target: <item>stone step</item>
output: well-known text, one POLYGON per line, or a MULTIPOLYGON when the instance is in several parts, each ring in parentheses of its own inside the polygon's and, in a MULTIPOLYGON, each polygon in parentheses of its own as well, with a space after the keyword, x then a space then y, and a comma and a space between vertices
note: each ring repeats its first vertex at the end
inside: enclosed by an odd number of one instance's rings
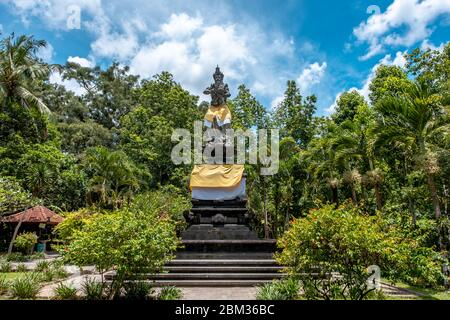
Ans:
POLYGON ((160 273, 156 274, 139 274, 134 276, 133 280, 141 279, 152 280, 225 280, 267 280, 278 279, 284 277, 285 275, 281 273, 160 273))
POLYGON ((276 240, 182 240, 182 244, 185 246, 183 251, 188 252, 207 253, 218 252, 228 252, 232 253, 235 252, 263 252, 268 253, 276 251, 276 240))
POLYGON ((247 208, 243 207, 228 207, 208 206, 204 206, 200 207, 194 207, 190 210, 194 213, 200 213, 203 215, 207 215, 208 213, 212 214, 223 213, 221 214, 230 213, 234 214, 241 213, 245 213, 247 212, 247 208))
POLYGON ((208 253, 183 252, 182 252, 177 252, 176 259, 189 260, 249 260, 273 260, 274 256, 272 252, 266 253, 251 252, 239 253, 222 252, 208 253))
POLYGON ((263 284, 272 282, 272 280, 261 280, 254 279, 250 280, 156 280, 158 281, 147 280, 152 286, 159 287, 167 286, 186 287, 251 287, 263 285, 263 284))
POLYGON ((280 266, 241 266, 234 265, 230 266, 165 266, 164 270, 171 273, 204 273, 208 272, 217 273, 275 273, 280 271, 284 268, 280 266))
POLYGON ((172 260, 165 265, 168 266, 276 266, 277 264, 275 260, 271 259, 254 259, 250 260, 238 259, 226 259, 222 260, 204 259, 195 260, 187 259, 177 259, 172 260))

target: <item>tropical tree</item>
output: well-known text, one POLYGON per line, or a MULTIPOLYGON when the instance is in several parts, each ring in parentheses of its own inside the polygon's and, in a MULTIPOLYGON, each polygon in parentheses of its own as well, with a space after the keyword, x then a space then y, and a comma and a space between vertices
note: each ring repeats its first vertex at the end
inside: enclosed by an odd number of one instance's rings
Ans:
POLYGON ((314 128, 313 115, 316 109, 316 105, 317 99, 314 95, 303 98, 295 81, 287 81, 287 88, 285 92, 283 101, 278 105, 273 115, 274 122, 280 129, 280 133, 282 137, 291 136, 301 147, 305 148, 313 136, 314 128))
POLYGON ((0 43, 0 100, 4 109, 7 104, 18 103, 24 108, 36 108, 42 113, 50 113, 49 108, 45 105, 41 99, 34 94, 33 86, 38 81, 45 79, 51 71, 59 67, 55 65, 49 65, 39 61, 36 55, 38 50, 46 47, 46 42, 43 40, 35 40, 34 38, 23 35, 16 38, 13 33, 12 35, 3 39, 0 43))
POLYGON ((399 143, 410 147, 415 155, 414 161, 418 169, 425 174, 432 200, 436 219, 439 219, 441 215, 441 210, 435 178, 440 169, 437 159, 437 153, 449 153, 439 142, 445 140, 436 138, 448 136, 450 131, 449 112, 449 107, 443 105, 443 101, 439 94, 423 83, 415 82, 410 86, 406 87, 401 94, 387 96, 380 100, 376 107, 379 117, 376 128, 378 144, 382 144, 386 146, 390 144, 394 146, 399 143))
POLYGON ((85 171, 89 177, 87 185, 88 193, 88 199, 92 202, 96 202, 105 207, 120 208, 126 203, 130 201, 133 195, 139 188, 141 183, 139 170, 123 151, 110 151, 103 147, 90 148, 86 151, 86 155, 82 162, 85 171))

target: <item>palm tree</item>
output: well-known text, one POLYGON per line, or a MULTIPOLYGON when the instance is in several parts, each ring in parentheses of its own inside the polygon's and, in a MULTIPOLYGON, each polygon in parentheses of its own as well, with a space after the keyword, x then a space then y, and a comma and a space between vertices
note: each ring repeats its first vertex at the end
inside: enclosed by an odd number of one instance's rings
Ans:
POLYGON ((356 115, 352 121, 348 120, 342 123, 337 130, 333 144, 336 151, 336 161, 344 167, 345 171, 343 175, 344 181, 350 185, 352 192, 352 200, 357 204, 356 191, 356 185, 363 181, 368 185, 374 188, 376 203, 378 211, 382 209, 382 204, 381 185, 383 178, 380 170, 375 167, 374 142, 373 128, 374 120, 374 115, 373 110, 365 104, 358 107, 356 115), (357 168, 362 169, 365 173, 362 177, 357 168))
POLYGON ((318 184, 324 183, 331 189, 332 201, 337 208, 339 205, 339 198, 338 194, 340 182, 336 165, 335 153, 333 149, 333 142, 334 140, 333 135, 334 131, 333 128, 329 128, 330 132, 321 137, 313 139, 309 144, 307 149, 302 152, 303 159, 307 165, 307 170, 311 179, 318 184))
POLYGON ((437 188, 434 177, 439 171, 439 165, 436 158, 436 151, 448 152, 437 143, 437 137, 441 136, 446 137, 450 132, 450 114, 448 106, 444 105, 442 97, 439 93, 435 92, 423 83, 415 82, 412 85, 406 88, 399 94, 383 98, 376 106, 379 116, 379 120, 376 127, 377 137, 377 144, 394 147, 400 145, 407 146, 412 149, 415 155, 414 161, 417 167, 425 174, 427 181, 434 208, 435 218, 438 219, 441 217, 441 211, 437 188))
POLYGON ((141 183, 138 176, 138 170, 125 153, 121 151, 110 151, 102 147, 87 149, 87 154, 84 160, 84 167, 90 177, 88 184, 89 195, 95 195, 102 205, 111 206, 114 208, 118 208, 122 206, 124 202, 131 199, 135 191, 139 189, 141 183))
POLYGON ((8 103, 18 103, 24 108, 35 108, 42 113, 51 113, 48 108, 33 92, 32 86, 36 81, 45 79, 52 70, 59 69, 58 65, 49 65, 41 62, 37 59, 36 54, 39 49, 46 47, 46 42, 42 40, 36 40, 32 37, 28 37, 24 35, 17 38, 13 34, 0 41, 0 103, 4 109, 8 103))

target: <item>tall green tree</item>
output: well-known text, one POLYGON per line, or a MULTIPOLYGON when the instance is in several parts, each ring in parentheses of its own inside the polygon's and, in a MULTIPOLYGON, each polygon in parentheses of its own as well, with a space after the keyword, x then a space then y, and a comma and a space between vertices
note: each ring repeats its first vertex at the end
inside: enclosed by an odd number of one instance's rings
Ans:
POLYGON ((238 93, 236 97, 231 102, 232 107, 233 119, 232 123, 235 128, 248 129, 253 127, 262 128, 264 127, 265 120, 267 113, 265 109, 257 100, 251 93, 249 89, 244 85, 240 85, 238 88, 238 93))
POLYGON ((425 173, 434 208, 435 218, 438 219, 441 217, 441 208, 435 178, 440 169, 436 156, 436 152, 443 152, 448 153, 438 141, 443 141, 435 138, 445 136, 449 134, 450 127, 448 106, 443 106, 437 92, 435 92, 424 83, 417 82, 403 90, 402 94, 393 95, 385 97, 377 104, 376 109, 379 114, 376 131, 378 132, 378 143, 384 145, 401 143, 411 147, 415 155, 415 163, 418 169, 425 173))
POLYGON ((89 117, 108 129, 120 127, 120 118, 129 112, 137 104, 137 97, 136 90, 138 89, 139 77, 134 75, 129 74, 129 66, 123 67, 115 62, 105 70, 97 66, 93 68, 88 67, 84 67, 76 63, 70 62, 66 65, 63 75, 63 79, 75 79, 86 91, 82 98, 89 109, 89 117))
POLYGON ((332 117, 336 124, 340 124, 345 121, 348 120, 352 121, 356 115, 358 107, 367 104, 364 98, 358 91, 354 90, 352 91, 343 93, 337 101, 337 105, 336 112, 332 116, 332 117))
POLYGON ((282 138, 283 137, 291 136, 303 148, 305 148, 314 135, 314 129, 313 116, 316 109, 316 105, 317 99, 314 95, 303 98, 295 81, 292 80, 287 82, 287 88, 284 95, 284 99, 277 108, 273 116, 275 124, 280 128, 282 138))
POLYGON ((46 78, 52 70, 58 67, 54 65, 50 65, 40 62, 36 56, 38 50, 46 47, 46 42, 43 40, 36 40, 32 37, 28 37, 23 35, 16 38, 14 34, 3 39, 0 43, 0 101, 4 109, 7 104, 19 103, 23 108, 35 108, 42 113, 50 113, 49 109, 43 102, 33 91, 33 85, 37 82, 46 78))
POLYGON ((375 76, 372 80, 369 86, 370 93, 369 96, 372 105, 376 105, 383 97, 397 94, 402 92, 410 86, 411 84, 406 73, 401 67, 395 66, 380 65, 375 72, 375 76))

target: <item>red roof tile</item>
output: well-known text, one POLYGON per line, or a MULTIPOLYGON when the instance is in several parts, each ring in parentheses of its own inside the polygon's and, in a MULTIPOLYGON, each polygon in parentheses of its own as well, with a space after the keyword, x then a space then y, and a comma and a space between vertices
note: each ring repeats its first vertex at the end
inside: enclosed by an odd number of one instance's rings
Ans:
POLYGON ((22 219, 22 223, 39 223, 54 224, 58 224, 63 221, 63 217, 62 217, 49 209, 43 206, 38 206, 31 208, 19 213, 8 216, 3 219, 3 222, 12 223, 18 223, 22 219))

